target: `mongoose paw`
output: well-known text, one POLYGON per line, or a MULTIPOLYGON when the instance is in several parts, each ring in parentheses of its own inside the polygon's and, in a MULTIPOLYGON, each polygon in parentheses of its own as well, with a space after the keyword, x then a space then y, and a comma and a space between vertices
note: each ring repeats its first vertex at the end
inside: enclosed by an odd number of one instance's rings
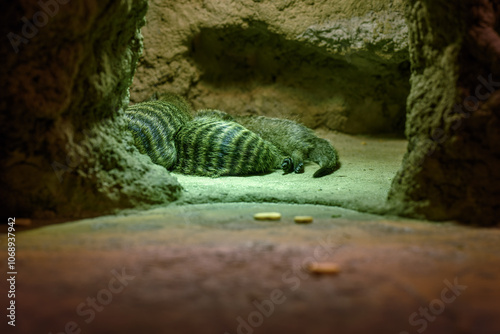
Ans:
POLYGON ((304 165, 303 163, 299 163, 295 169, 294 172, 297 173, 304 173, 304 165))
POLYGON ((292 159, 288 157, 284 159, 281 165, 282 170, 283 168, 284 174, 290 173, 293 171, 293 167, 294 168, 292 159))

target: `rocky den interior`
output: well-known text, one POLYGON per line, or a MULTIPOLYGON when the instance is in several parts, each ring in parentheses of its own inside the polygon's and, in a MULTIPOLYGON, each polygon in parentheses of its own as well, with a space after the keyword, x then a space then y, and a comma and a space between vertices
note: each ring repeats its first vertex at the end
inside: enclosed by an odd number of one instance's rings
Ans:
POLYGON ((500 12, 496 0, 467 0, 456 2, 441 0, 240 0, 84 0, 11 1, 2 11, 0 115, 2 125, 0 202, 6 217, 0 241, 5 254, 0 257, 3 269, 15 262, 14 280, 1 283, 5 305, 13 305, 2 322, 6 333, 249 333, 423 333, 500 333, 498 316, 500 169, 500 35, 500 12), (211 178, 177 174, 157 165, 135 148, 124 117, 126 108, 165 91, 181 95, 196 109, 215 108, 233 115, 258 115, 295 120, 314 130, 317 136, 328 140, 338 150, 342 167, 327 177, 312 178, 319 166, 309 162, 303 174, 282 175, 281 170, 265 175, 211 178), (252 218, 258 212, 280 212, 280 221, 262 221, 252 218), (312 216, 310 225, 293 223, 296 216, 312 216))

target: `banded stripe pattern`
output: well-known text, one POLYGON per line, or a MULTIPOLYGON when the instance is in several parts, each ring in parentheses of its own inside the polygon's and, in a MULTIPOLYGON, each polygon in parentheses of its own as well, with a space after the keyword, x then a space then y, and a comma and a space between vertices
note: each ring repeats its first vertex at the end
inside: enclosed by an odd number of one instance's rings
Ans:
POLYGON ((292 120, 273 118, 262 116, 235 116, 234 120, 275 145, 283 154, 290 155, 293 162, 293 166, 292 170, 296 173, 303 173, 305 161, 311 161, 317 163, 320 167, 313 175, 314 179, 331 174, 335 171, 340 168, 340 164, 338 152, 327 140, 317 137, 313 131, 305 126, 292 120))
POLYGON ((174 101, 159 100, 143 102, 130 106, 125 112, 125 116, 128 121, 128 129, 132 134, 134 138, 135 144, 141 153, 148 155, 154 163, 162 166, 169 170, 173 168, 177 159, 176 149, 174 141, 174 135, 183 125, 190 121, 192 117, 188 112, 189 106, 183 102, 184 101, 177 97, 174 101))
POLYGON ((177 147, 177 162, 175 171, 183 174, 216 177, 223 176, 232 176, 258 174, 270 172, 280 167, 283 157, 275 146, 259 137, 254 133, 237 123, 218 119, 211 117, 199 117, 184 125, 175 136, 175 140, 177 147))
POLYGON ((284 165, 283 170, 287 173, 291 172, 300 173, 304 173, 304 165, 306 161, 313 161, 321 167, 313 174, 314 179, 331 174, 341 167, 337 150, 325 139, 317 137, 313 131, 301 124, 291 120, 273 118, 262 116, 232 116, 223 111, 212 109, 204 109, 197 112, 196 116, 211 117, 223 120, 237 122, 256 134, 273 145, 280 150, 281 154, 290 158, 288 166, 284 165))

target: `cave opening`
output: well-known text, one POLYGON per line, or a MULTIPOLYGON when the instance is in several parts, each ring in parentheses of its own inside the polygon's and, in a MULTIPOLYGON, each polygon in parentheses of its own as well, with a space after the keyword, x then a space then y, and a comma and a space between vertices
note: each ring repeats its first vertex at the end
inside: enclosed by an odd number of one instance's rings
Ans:
POLYGON ((301 41, 291 40, 273 32, 263 23, 254 23, 218 28, 203 28, 191 39, 189 55, 200 73, 197 81, 193 86, 191 96, 196 97, 210 93, 211 98, 194 103, 201 106, 206 100, 223 107, 227 104, 235 114, 253 114, 279 116, 286 118, 293 118, 314 129, 319 127, 351 134, 394 135, 402 137, 404 132, 406 109, 406 99, 410 91, 409 81, 410 71, 408 59, 392 63, 384 63, 370 60, 368 51, 343 54, 328 53, 320 48, 301 41), (237 94, 242 103, 224 103, 229 94, 237 94), (267 103, 259 103, 259 96, 268 96, 267 103))
POLYGON ((444 0, 306 0, 179 0, 96 0, 9 1, 0 24, 19 38, 19 50, 0 42, 2 88, 0 92, 1 123, 9 125, 1 132, 0 200, 8 217, 0 234, 2 268, 7 268, 7 323, 19 333, 298 333, 499 333, 500 230, 498 226, 500 183, 500 107, 498 49, 500 15, 493 0, 448 1, 444 0), (279 169, 264 175, 209 177, 171 172, 141 152, 128 130, 127 112, 156 93, 173 92, 185 98, 195 110, 214 107, 233 115, 258 115, 298 120, 337 148, 343 166, 329 175, 315 179, 318 164, 306 163, 304 173, 283 174, 279 169), (455 106, 470 107, 476 111, 457 116, 455 106), (24 35, 31 26, 37 29, 29 38, 24 35))

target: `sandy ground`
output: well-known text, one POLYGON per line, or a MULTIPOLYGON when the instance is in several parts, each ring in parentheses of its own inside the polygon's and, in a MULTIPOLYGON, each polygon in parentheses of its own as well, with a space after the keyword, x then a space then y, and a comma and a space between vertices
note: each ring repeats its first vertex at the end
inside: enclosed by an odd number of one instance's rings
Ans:
POLYGON ((185 189, 183 199, 184 203, 245 202, 278 202, 304 204, 316 204, 342 207, 367 212, 380 213, 384 211, 385 201, 393 178, 400 165, 406 149, 406 141, 399 139, 377 139, 318 131, 318 135, 329 140, 339 152, 342 167, 332 175, 317 179, 312 176, 319 166, 313 163, 306 165, 304 174, 293 174, 282 175, 282 171, 277 171, 271 174, 260 176, 211 178, 205 177, 196 177, 174 174, 185 189))
MULTIPOLYGON (((186 190, 184 203, 214 202, 205 204, 173 205, 141 212, 129 211, 116 215, 59 224, 28 230, 16 226, 16 281, 15 285, 16 327, 8 326, 4 315, 0 329, 2 333, 190 333, 224 334, 295 333, 329 334, 334 333, 436 333, 479 334, 500 333, 500 266, 500 228, 483 229, 461 226, 452 222, 434 223, 363 213, 347 207, 375 211, 383 205, 393 174, 397 169, 405 146, 404 141, 331 135, 341 154, 343 167, 333 175, 322 179, 311 178, 316 166, 308 166, 304 175, 282 175, 278 173, 258 177, 213 179, 179 176, 186 190), (335 264, 341 271, 335 274, 315 274, 306 269, 311 262, 335 264), (281 212, 283 217, 278 221, 255 221, 252 215, 263 211, 281 212), (298 215, 314 216, 312 224, 298 225, 293 218, 298 215), (251 203, 236 203, 237 199, 256 200, 251 203), (313 203, 338 204, 345 207, 318 205, 313 203), (297 204, 275 203, 289 200, 297 204)), ((8 282, 4 279, 1 284, 3 313, 8 305, 8 282)), ((7 236, 1 234, 0 247, 6 254, 7 236)), ((0 268, 7 268, 7 256, 0 256, 0 268)))

